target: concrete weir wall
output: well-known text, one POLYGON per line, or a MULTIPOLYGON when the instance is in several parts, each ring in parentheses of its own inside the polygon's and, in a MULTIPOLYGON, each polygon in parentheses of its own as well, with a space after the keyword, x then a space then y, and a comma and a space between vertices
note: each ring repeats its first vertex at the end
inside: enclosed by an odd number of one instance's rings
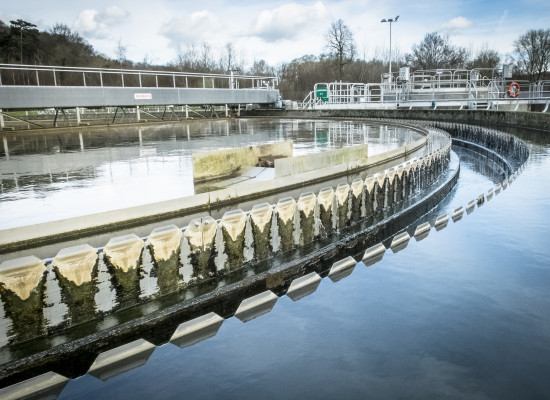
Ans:
POLYGON ((275 160, 275 178, 279 178, 296 174, 320 169, 330 165, 336 165, 345 164, 349 167, 367 165, 368 153, 368 145, 364 144, 345 148, 304 155, 295 157, 283 158, 275 160))
POLYGON ((210 151, 197 151, 192 154, 193 177, 196 182, 201 182, 218 179, 231 176, 236 172, 243 167, 253 167, 258 165, 260 157, 270 156, 277 157, 292 157, 293 153, 293 145, 292 141, 285 141, 261 145, 210 151))
POLYGON ((321 110, 317 111, 305 110, 282 111, 276 110, 262 110, 246 111, 241 114, 247 117, 260 116, 284 118, 359 118, 393 120, 400 119, 410 121, 414 120, 433 121, 464 124, 514 126, 546 130, 550 127, 550 113, 528 112, 518 111, 514 112, 489 110, 449 110, 439 109, 435 110, 403 109, 373 109, 371 110, 321 110))
POLYGON ((366 178, 325 188, 316 193, 306 192, 295 198, 289 197, 279 200, 276 204, 260 203, 247 212, 237 209, 226 212, 219 221, 207 216, 193 220, 187 227, 182 228, 172 225, 155 228, 146 239, 130 234, 110 239, 104 248, 96 249, 86 244, 61 250, 49 264, 34 257, 6 261, 0 264, 0 295, 4 311, 13 329, 4 336, 4 343, 16 343, 29 338, 27 332, 40 332, 60 326, 72 325, 93 317, 96 312, 113 312, 151 297, 170 293, 198 281, 222 275, 241 268, 247 263, 264 260, 276 254, 293 250, 373 216, 387 214, 393 205, 413 197, 421 189, 429 186, 444 172, 450 159, 451 140, 449 136, 448 142, 428 155, 366 178), (33 323, 35 330, 24 329, 25 324, 33 323), (61 298, 64 302, 63 307, 58 304, 61 298))

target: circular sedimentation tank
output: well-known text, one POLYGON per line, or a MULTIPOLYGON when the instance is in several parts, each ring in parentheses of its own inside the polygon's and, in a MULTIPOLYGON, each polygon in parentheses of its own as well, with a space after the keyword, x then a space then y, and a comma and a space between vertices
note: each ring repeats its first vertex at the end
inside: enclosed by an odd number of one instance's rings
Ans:
MULTIPOLYGON (((439 230, 447 226, 450 217, 445 213, 427 224, 417 222, 445 200, 455 188, 461 171, 459 159, 451 149, 451 144, 476 152, 494 163, 493 172, 499 179, 487 193, 473 199, 477 207, 512 182, 524 168, 529 158, 528 145, 512 135, 491 128, 457 123, 406 120, 405 126, 416 126, 427 134, 426 151, 421 155, 412 151, 402 159, 392 154, 379 162, 380 168, 361 166, 348 173, 337 171, 333 177, 313 178, 315 190, 302 192, 295 187, 307 187, 307 182, 289 185, 291 196, 284 198, 284 189, 278 197, 268 191, 267 200, 242 210, 225 201, 220 218, 205 215, 184 226, 177 225, 155 230, 147 238, 142 235, 128 235, 112 239, 103 248, 96 245, 90 283, 70 281, 61 274, 55 260, 46 259, 40 267, 56 272, 45 276, 30 291, 42 301, 42 310, 52 296, 44 292, 56 285, 67 308, 64 317, 56 319, 57 325, 39 320, 40 326, 32 338, 20 336, 12 330, 3 348, 6 361, 0 368, 2 387, 28 378, 43 379, 42 374, 55 370, 70 378, 86 374, 96 354, 113 351, 142 337, 157 345, 168 342, 178 324, 202 326, 205 315, 214 315, 223 320, 238 314, 240 302, 245 302, 255 316, 269 312, 278 297, 285 294, 294 281, 312 273, 324 278, 335 265, 352 260, 360 261, 366 248, 380 248, 373 259, 379 261, 387 248, 407 247, 408 238, 424 235, 433 227, 439 230), (84 319, 77 311, 84 298, 87 307, 101 296, 110 296, 113 306, 86 312, 84 319), (161 253, 158 235, 171 230, 177 237, 164 240, 173 242, 166 254, 161 253), (70 368, 59 365, 61 359, 75 360, 70 368), (104 281, 111 284, 99 287, 99 276, 102 272, 104 281), (134 249, 129 252, 121 251, 121 242, 134 249), (146 285, 156 288, 151 291, 143 290, 146 285)), ((3 299, 17 295, 5 284, 0 287, 6 319, 25 308, 3 299)), ((137 343, 136 354, 150 354, 142 351, 144 343, 137 343)), ((319 282, 313 278, 309 284, 314 292, 319 282)), ((306 280, 298 285, 307 292, 306 280)), ((458 209, 448 215, 458 216, 458 209)), ((469 203, 461 209, 468 211, 469 203)), ((0 268, 0 279, 5 279, 0 268)), ((399 125, 394 121, 385 124, 399 125)))

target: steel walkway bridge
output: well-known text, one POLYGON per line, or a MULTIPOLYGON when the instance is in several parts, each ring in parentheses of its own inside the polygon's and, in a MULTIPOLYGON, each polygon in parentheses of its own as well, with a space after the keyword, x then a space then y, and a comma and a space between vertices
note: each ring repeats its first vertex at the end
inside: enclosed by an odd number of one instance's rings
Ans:
POLYGON ((222 105, 271 104, 279 100, 279 92, 277 88, 277 79, 272 77, 228 74, 207 74, 166 71, 66 67, 0 64, 0 110, 22 110, 52 108, 136 107, 144 106, 189 105, 222 105))

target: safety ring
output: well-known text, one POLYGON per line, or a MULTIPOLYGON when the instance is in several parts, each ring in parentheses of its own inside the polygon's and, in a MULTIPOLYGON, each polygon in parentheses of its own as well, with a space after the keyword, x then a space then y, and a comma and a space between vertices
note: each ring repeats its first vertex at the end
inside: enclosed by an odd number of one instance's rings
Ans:
POLYGON ((512 82, 508 87, 507 93, 509 97, 515 98, 519 95, 520 91, 520 85, 516 82, 512 82))

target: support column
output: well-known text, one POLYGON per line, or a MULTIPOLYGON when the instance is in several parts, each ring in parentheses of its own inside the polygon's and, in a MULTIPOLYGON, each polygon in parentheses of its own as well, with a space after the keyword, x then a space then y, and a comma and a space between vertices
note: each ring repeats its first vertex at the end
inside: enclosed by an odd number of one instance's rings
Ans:
POLYGON ((6 159, 9 159, 9 151, 7 138, 5 136, 1 139, 3 139, 3 143, 6 159))
POLYGON ((240 104, 238 104, 237 115, 239 118, 240 116, 240 104))
POLYGON ((2 131, 5 127, 4 117, 3 114, 2 109, 0 109, 0 128, 2 131))
POLYGON ((185 105, 185 118, 187 119, 189 118, 188 111, 188 107, 189 106, 185 105))
POLYGON ((77 125, 80 125, 81 123, 80 112, 80 108, 78 107, 76 107, 76 113, 77 121, 77 125))
POLYGON ((227 118, 229 115, 228 105, 226 103, 225 105, 225 117, 227 118))
POLYGON ((136 114, 137 122, 140 122, 141 118, 140 117, 140 111, 139 106, 136 106, 136 114))

